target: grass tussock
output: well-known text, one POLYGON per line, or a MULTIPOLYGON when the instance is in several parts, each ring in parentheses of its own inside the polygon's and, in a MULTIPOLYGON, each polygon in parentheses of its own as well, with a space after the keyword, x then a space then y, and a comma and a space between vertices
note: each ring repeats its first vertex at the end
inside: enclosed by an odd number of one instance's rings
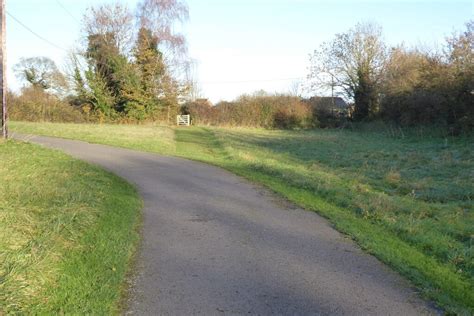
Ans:
MULTIPOLYGON (((373 254, 411 280, 425 297, 432 299, 448 312, 462 315, 474 313, 474 202, 474 150, 473 136, 459 137, 424 133, 386 133, 357 130, 274 131, 245 128, 194 128, 176 129, 172 138, 168 128, 147 127, 161 130, 152 133, 163 133, 168 136, 145 139, 137 138, 135 142, 116 136, 110 144, 162 153, 176 155, 217 165, 264 185, 304 208, 315 211, 329 219, 337 229, 349 235, 368 252, 373 254)), ((42 125, 15 123, 12 128, 17 131, 89 140, 96 138, 105 143, 110 141, 101 137, 110 127, 92 126, 88 132, 86 126, 42 125), (93 130, 96 136, 86 136, 93 130)), ((117 126, 113 128, 126 130, 131 127, 117 126)))
POLYGON ((28 144, 10 141, 0 143, 0 179, 2 186, 0 193, 0 314, 108 314, 116 312, 127 268, 138 240, 137 227, 141 203, 133 187, 116 177, 97 168, 71 158, 61 153, 28 144))

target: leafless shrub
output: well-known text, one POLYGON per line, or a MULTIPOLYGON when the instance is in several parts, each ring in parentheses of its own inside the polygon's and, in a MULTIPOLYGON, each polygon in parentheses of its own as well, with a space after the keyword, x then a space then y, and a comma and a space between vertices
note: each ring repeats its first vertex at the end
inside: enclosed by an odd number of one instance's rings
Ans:
POLYGON ((286 95, 278 95, 257 94, 253 95, 243 95, 233 102, 220 102, 214 106, 204 100, 199 100, 187 103, 183 108, 183 113, 191 115, 194 123, 200 125, 229 126, 259 127, 268 128, 280 128, 284 129, 307 128, 314 126, 315 122, 311 106, 303 102, 300 98, 286 95))
POLYGON ((29 88, 24 88, 19 96, 11 93, 8 96, 8 103, 10 108, 9 113, 11 119, 20 121, 63 122, 71 122, 80 123, 86 121, 86 116, 78 110, 56 96, 46 92, 42 89, 35 87, 27 87, 29 88))

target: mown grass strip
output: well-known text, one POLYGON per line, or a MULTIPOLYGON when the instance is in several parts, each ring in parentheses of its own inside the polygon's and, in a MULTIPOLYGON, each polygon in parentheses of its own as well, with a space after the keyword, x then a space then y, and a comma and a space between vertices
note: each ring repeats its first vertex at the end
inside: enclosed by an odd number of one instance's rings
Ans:
POLYGON ((145 151, 172 155, 176 152, 174 136, 174 130, 170 127, 155 125, 143 125, 91 124, 57 123, 52 123, 44 122, 40 123, 24 122, 10 122, 10 127, 13 132, 20 132, 26 134, 40 135, 57 137, 69 139, 75 139, 93 143, 108 145, 145 151))
POLYGON ((0 314, 91 314, 95 315, 118 313, 120 300, 123 294, 124 280, 139 239, 138 228, 140 218, 141 200, 133 187, 119 178, 98 168, 71 158, 57 151, 49 150, 35 145, 11 141, 0 143, 0 179, 2 186, 0 193, 0 314))

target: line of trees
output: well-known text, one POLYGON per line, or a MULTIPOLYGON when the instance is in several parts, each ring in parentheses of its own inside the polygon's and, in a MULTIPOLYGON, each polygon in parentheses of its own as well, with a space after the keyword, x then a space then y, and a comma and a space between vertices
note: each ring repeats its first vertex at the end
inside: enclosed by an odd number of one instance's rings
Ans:
POLYGON ((315 95, 329 88, 353 104, 349 119, 331 108, 325 108, 296 96, 274 95, 247 95, 231 102, 222 102, 215 108, 196 102, 189 102, 182 106, 184 98, 193 95, 184 35, 173 31, 175 25, 185 22, 188 17, 188 7, 180 0, 141 0, 134 11, 119 3, 91 7, 84 17, 83 38, 78 49, 70 56, 68 73, 62 73, 51 59, 44 57, 23 58, 14 70, 27 84, 19 96, 11 95, 13 119, 69 121, 97 121, 134 122, 149 121, 174 122, 173 117, 180 112, 195 114, 194 123, 236 125, 287 128, 330 127, 345 124, 340 120, 366 121, 383 119, 401 125, 411 126, 420 124, 442 126, 455 131, 474 131, 474 21, 468 22, 465 30, 451 35, 440 52, 429 52, 414 48, 410 49, 403 46, 389 48, 383 40, 381 27, 368 23, 358 24, 347 32, 336 34, 333 40, 325 43, 311 55, 308 83, 310 94, 315 95))
MULTIPOLYGON (((186 56, 186 42, 183 35, 174 31, 175 24, 184 22, 188 17, 188 9, 184 2, 177 0, 141 0, 135 11, 131 11, 128 7, 119 3, 102 5, 90 8, 83 18, 83 39, 79 47, 70 55, 68 74, 62 74, 51 59, 44 57, 23 58, 15 68, 15 72, 27 84, 19 97, 44 94, 40 101, 50 100, 64 105, 64 112, 69 114, 70 110, 65 108, 71 105, 91 120, 133 122, 149 120, 170 122, 172 117, 179 112, 179 99, 187 94, 188 85, 186 78, 188 63, 186 56)), ((35 117, 31 112, 32 106, 28 107, 28 113, 23 113, 24 102, 13 102, 13 118, 20 119, 35 117)), ((38 104, 37 116, 43 115, 43 119, 50 119, 44 115, 43 105, 38 104)))
POLYGON ((408 49, 403 46, 388 48, 382 38, 382 29, 374 24, 359 24, 345 33, 337 34, 332 41, 324 43, 311 55, 311 68, 309 76, 311 91, 332 88, 353 103, 352 120, 357 121, 367 121, 380 118, 403 125, 415 125, 419 124, 445 126, 457 131, 474 129, 474 20, 466 23, 466 29, 447 38, 443 52, 425 52, 419 49, 408 49))
POLYGON ((263 91, 259 91, 251 95, 242 95, 233 101, 222 101, 213 106, 207 99, 199 99, 185 103, 182 108, 182 113, 191 115, 193 124, 204 125, 238 127, 255 127, 285 129, 301 129, 310 128, 318 126, 317 120, 313 115, 313 110, 310 104, 303 101, 300 97, 282 94, 269 94, 263 91))

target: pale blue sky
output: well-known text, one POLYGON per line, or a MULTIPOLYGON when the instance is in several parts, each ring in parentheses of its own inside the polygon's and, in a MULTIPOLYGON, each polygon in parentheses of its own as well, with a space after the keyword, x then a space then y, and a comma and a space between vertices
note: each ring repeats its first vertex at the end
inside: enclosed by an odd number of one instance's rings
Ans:
MULTIPOLYGON (((336 33, 345 31, 359 22, 375 22, 382 26, 386 42, 391 46, 403 42, 408 46, 421 45, 430 47, 441 46, 445 37, 454 31, 463 29, 465 23, 474 16, 474 1, 363 1, 271 0, 189 0, 190 18, 184 29, 188 39, 189 54, 196 62, 196 78, 200 81, 203 95, 215 102, 221 99, 231 99, 242 93, 249 93, 259 89, 264 89, 270 92, 283 92, 289 90, 297 78, 307 77, 308 55, 324 41, 330 40, 336 33)), ((96 0, 7 0, 7 11, 40 35, 66 50, 72 47, 80 38, 80 20, 87 7, 105 2, 96 0), (60 3, 72 14, 70 15, 61 7, 60 3)), ((21 57, 46 56, 53 58, 60 66, 64 63, 66 52, 42 41, 27 31, 15 21, 7 17, 9 81, 12 88, 17 90, 20 85, 10 69, 21 57)), ((137 0, 126 0, 130 7, 134 8, 137 0)))

